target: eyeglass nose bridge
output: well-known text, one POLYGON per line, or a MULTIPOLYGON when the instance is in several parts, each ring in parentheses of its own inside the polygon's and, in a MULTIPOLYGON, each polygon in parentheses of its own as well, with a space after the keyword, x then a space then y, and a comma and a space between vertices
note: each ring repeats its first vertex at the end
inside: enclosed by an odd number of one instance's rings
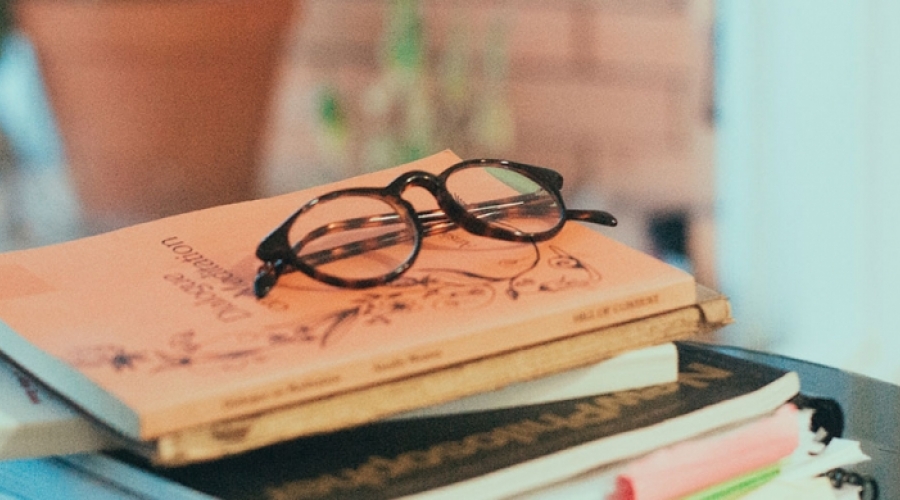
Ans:
POLYGON ((410 202, 401 196, 409 187, 420 187, 425 189, 434 197, 445 216, 455 224, 473 234, 479 234, 485 231, 481 226, 485 223, 470 214, 456 201, 448 190, 445 181, 447 171, 441 175, 436 175, 425 171, 415 170, 406 173, 396 179, 384 189, 384 193, 395 197, 412 212, 415 224, 419 227, 419 234, 425 234, 420 222, 415 216, 416 210, 410 202))
POLYGON ((424 171, 415 170, 406 173, 392 181, 383 191, 399 197, 410 187, 420 187, 425 189, 431 193, 435 198, 440 199, 444 190, 443 184, 439 177, 431 173, 424 171))

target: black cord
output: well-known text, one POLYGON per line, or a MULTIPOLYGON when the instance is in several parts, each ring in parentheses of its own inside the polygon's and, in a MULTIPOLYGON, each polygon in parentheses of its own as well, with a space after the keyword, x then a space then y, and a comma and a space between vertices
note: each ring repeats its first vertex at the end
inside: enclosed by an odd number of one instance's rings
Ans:
POLYGON ((798 408, 808 408, 814 410, 810 424, 810 428, 817 436, 817 440, 823 444, 828 445, 833 437, 842 437, 845 428, 844 415, 838 402, 832 399, 807 396, 802 394, 799 394, 791 400, 798 408))
MULTIPOLYGON (((826 447, 834 437, 842 437, 845 427, 844 415, 838 402, 832 399, 814 397, 798 394, 791 401, 800 408, 814 409, 809 428, 816 434, 816 439, 826 447)), ((873 477, 846 470, 842 468, 836 468, 824 474, 829 480, 834 488, 839 488, 846 484, 861 487, 859 495, 861 500, 877 500, 879 496, 879 490, 877 482, 873 477)))
POLYGON ((835 468, 825 474, 834 488, 839 488, 846 484, 862 487, 859 494, 860 500, 877 500, 879 497, 879 491, 877 481, 872 477, 853 472, 840 468, 835 468))

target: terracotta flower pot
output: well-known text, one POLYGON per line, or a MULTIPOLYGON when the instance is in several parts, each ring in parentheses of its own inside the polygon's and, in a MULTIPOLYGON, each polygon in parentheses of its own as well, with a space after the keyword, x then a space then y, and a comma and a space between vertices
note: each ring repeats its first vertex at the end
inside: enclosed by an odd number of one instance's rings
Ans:
POLYGON ((50 105, 56 116, 68 168, 89 229, 102 230, 196 209, 252 198, 256 193, 260 146, 267 120, 267 111, 281 57, 285 34, 292 23, 297 0, 194 0, 172 1, 146 0, 112 1, 61 0, 18 0, 15 12, 16 22, 34 44, 50 105))

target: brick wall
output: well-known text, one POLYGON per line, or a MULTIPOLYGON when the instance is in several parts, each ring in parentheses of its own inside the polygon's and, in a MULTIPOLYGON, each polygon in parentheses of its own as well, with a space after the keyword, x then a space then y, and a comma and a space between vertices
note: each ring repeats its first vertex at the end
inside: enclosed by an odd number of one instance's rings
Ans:
MULTIPOLYGON (((617 214, 622 222, 614 236, 632 245, 652 251, 648 225, 655 213, 684 213, 690 223, 689 251, 699 281, 714 285, 712 204, 713 194, 710 49, 712 0, 701 0, 422 0, 421 7, 430 54, 440 54, 452 35, 453 27, 464 26, 471 47, 482 47, 496 20, 504 20, 508 56, 507 101, 515 123, 513 144, 497 150, 466 150, 455 144, 440 144, 462 156, 502 156, 522 162, 550 166, 564 173, 567 183, 564 193, 571 206, 604 207, 617 214)), ((273 122, 268 159, 272 174, 266 185, 269 191, 287 191, 352 175, 352 169, 324 159, 319 146, 314 94, 324 84, 332 84, 345 95, 358 96, 377 78, 379 49, 388 2, 381 0, 304 0, 295 35, 291 38, 273 122)), ((350 122, 360 118, 358 108, 348 107, 350 122)))

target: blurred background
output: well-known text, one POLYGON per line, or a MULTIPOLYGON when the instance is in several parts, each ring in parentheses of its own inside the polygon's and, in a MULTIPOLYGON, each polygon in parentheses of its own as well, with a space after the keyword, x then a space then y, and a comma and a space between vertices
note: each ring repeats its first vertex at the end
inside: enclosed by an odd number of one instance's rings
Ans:
MULTIPOLYGON (((694 272, 699 282, 730 295, 737 321, 719 335, 722 342, 779 352, 900 383, 900 366, 890 353, 900 351, 900 321, 894 312, 900 273, 900 223, 900 4, 889 0, 832 1, 646 0, 297 0, 282 37, 267 28, 278 49, 266 114, 240 157, 221 145, 215 159, 224 179, 231 177, 229 163, 258 163, 253 188, 225 200, 278 194, 393 165, 449 148, 462 157, 501 157, 556 168, 567 178, 564 194, 570 207, 604 208, 618 215, 621 224, 609 235, 694 272)), ((177 197, 163 205, 94 224, 85 206, 84 183, 117 192, 100 174, 73 174, 75 164, 99 162, 98 158, 66 146, 72 137, 48 73, 53 66, 27 27, 13 26, 0 58, 0 252, 52 243, 181 210, 177 197)), ((90 109, 143 99, 150 91, 118 83, 118 94, 94 88, 90 109)), ((143 153, 117 160, 120 165, 141 162, 144 175, 163 163, 183 170, 193 157, 143 153)), ((159 150, 186 138, 195 146, 195 131, 208 125, 183 119, 136 135, 165 135, 161 130, 176 132, 159 150)), ((162 62, 186 73, 216 57, 178 53, 162 62)), ((222 83, 204 99, 219 100, 245 95, 243 84, 222 83)), ((130 123, 121 117, 119 124, 90 136, 90 142, 102 143, 130 123)), ((192 107, 201 91, 181 90, 173 108, 192 107)), ((95 57, 72 71, 76 75, 95 71, 95 57)), ((242 71, 235 59, 216 79, 242 71)), ((182 172, 162 174, 184 184, 192 180, 182 172)), ((242 72, 260 76, 265 68, 242 72)), ((235 119, 212 114, 219 122, 235 119)))

